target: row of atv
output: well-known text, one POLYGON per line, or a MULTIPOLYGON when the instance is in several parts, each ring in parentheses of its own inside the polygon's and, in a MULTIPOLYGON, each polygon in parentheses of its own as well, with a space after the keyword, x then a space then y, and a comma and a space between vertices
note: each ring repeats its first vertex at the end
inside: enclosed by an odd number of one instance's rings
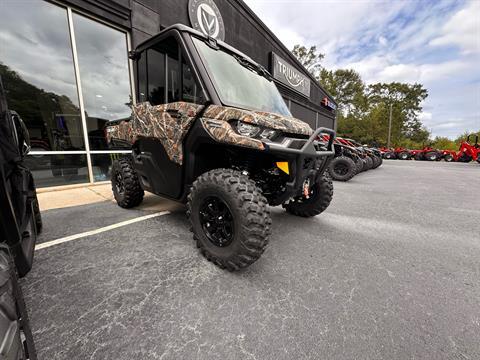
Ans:
POLYGON ((447 162, 467 162, 476 161, 480 163, 480 146, 478 142, 478 136, 475 136, 475 143, 470 142, 470 135, 461 143, 458 151, 450 150, 439 150, 428 146, 420 150, 411 150, 401 147, 393 149, 385 148, 380 148, 381 156, 385 159, 413 160, 438 161, 443 160, 447 162))
MULTIPOLYGON (((359 143, 351 139, 347 139, 340 137, 336 137, 333 143, 335 152, 335 156, 328 166, 328 171, 333 180, 342 181, 347 181, 351 179, 356 175, 362 172, 378 168, 383 162, 381 151, 378 149, 359 144, 359 143)), ((328 140, 328 135, 324 135, 324 140, 328 140)))

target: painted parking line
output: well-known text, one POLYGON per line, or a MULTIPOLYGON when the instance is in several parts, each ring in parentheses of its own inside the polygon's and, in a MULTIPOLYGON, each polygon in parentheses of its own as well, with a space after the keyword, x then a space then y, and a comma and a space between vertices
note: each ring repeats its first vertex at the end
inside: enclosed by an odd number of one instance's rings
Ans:
POLYGON ((163 211, 147 215, 124 221, 114 224, 89 231, 72 235, 49 241, 36 245, 35 248, 36 251, 50 247, 56 245, 64 243, 83 238, 89 236, 94 235, 115 229, 121 227, 153 218, 165 215, 170 214, 170 211, 163 211))

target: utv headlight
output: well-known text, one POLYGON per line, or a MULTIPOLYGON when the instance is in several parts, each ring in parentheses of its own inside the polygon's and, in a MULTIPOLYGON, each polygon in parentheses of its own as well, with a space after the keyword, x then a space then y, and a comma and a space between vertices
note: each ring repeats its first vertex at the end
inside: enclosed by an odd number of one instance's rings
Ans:
POLYGON ((262 139, 272 140, 277 134, 277 130, 266 128, 252 124, 240 121, 237 121, 235 126, 237 131, 240 135, 253 138, 262 139))
POLYGON ((260 136, 261 138, 271 140, 277 135, 277 131, 273 129, 265 129, 261 132, 260 136))
POLYGON ((247 123, 240 121, 238 121, 236 127, 238 133, 243 136, 250 137, 255 137, 260 133, 261 129, 261 128, 255 125, 247 123))

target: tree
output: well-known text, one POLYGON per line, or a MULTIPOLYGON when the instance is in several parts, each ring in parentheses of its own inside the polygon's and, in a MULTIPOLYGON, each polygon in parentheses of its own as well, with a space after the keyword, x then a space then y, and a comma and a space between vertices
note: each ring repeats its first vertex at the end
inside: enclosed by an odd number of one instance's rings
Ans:
POLYGON ((360 112, 366 109, 365 86, 361 78, 360 74, 353 70, 349 69, 346 70, 340 69, 333 71, 322 69, 319 75, 319 82, 322 86, 335 100, 338 106, 338 111, 341 115, 346 116, 352 113, 358 117, 360 112))
POLYGON ((316 46, 312 46, 308 49, 304 46, 296 44, 293 49, 292 52, 295 56, 306 69, 315 77, 317 77, 319 72, 321 68, 321 62, 325 55, 317 52, 316 46))
MULTIPOLYGON (((392 105, 392 140, 395 145, 403 138, 407 138, 414 142, 424 142, 428 140, 429 134, 419 119, 418 115, 422 109, 421 103, 428 95, 427 90, 420 84, 411 84, 405 83, 394 82, 390 83, 377 83, 368 86, 367 93, 368 103, 370 108, 385 104, 392 105)), ((385 120, 389 117, 386 111, 385 120)))
POLYGON ((444 150, 458 150, 458 146, 455 142, 450 139, 446 137, 441 137, 437 136, 432 142, 431 146, 434 148, 444 150))
POLYGON ((464 141, 470 136, 470 143, 473 144, 474 144, 475 140, 475 138, 477 135, 480 139, 480 130, 476 132, 465 131, 463 134, 460 135, 454 140, 457 145, 457 149, 459 147, 461 142, 464 141))

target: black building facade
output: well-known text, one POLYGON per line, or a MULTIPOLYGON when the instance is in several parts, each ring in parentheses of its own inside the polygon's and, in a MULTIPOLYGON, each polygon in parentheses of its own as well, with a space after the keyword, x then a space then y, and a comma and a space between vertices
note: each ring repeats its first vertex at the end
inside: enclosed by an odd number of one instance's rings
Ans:
POLYGON ((111 161, 124 152, 107 149, 101 140, 105 123, 128 115, 135 81, 131 62, 128 58, 128 52, 141 42, 172 24, 179 23, 194 26, 192 19, 200 7, 215 8, 216 14, 206 12, 206 28, 215 21, 221 26, 223 40, 241 51, 270 71, 293 116, 308 122, 313 127, 335 127, 335 105, 333 101, 281 42, 242 0, 76 0, 52 1, 4 0, 0 5, 0 74, 4 81, 10 108, 17 111, 27 124, 32 140, 32 151, 29 162, 39 187, 103 181, 108 180, 111 161))

